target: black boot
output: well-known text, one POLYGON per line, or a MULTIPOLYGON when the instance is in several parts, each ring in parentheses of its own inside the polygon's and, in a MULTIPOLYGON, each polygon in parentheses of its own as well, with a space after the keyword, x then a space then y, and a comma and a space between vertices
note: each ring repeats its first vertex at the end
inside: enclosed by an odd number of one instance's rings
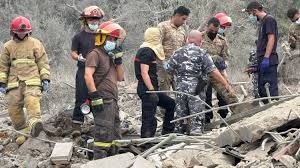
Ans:
POLYGON ((113 145, 109 148, 108 152, 108 156, 113 156, 119 154, 119 147, 115 145, 113 145))
POLYGON ((105 149, 97 147, 94 146, 94 154, 93 159, 95 160, 104 158, 108 156, 107 151, 105 149))

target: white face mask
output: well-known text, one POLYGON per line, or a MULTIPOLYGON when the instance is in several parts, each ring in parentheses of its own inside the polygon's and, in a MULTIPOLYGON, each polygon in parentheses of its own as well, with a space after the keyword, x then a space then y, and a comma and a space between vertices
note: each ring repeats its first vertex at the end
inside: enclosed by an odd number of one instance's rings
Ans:
POLYGON ((257 21, 257 16, 256 16, 252 14, 250 14, 248 18, 251 22, 256 23, 257 21))
POLYGON ((98 27, 99 27, 98 24, 88 24, 89 29, 93 31, 97 31, 98 27))
POLYGON ((116 43, 115 42, 107 41, 106 42, 105 46, 104 44, 104 49, 108 52, 113 51, 116 47, 116 43))

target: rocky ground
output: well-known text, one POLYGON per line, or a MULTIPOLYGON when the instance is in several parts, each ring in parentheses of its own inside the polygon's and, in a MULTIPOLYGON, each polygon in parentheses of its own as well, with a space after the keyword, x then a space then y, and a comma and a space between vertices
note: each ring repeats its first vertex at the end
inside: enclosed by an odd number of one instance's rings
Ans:
MULTIPOLYGON (((144 151, 134 142, 130 145, 124 143, 121 153, 130 152, 135 155, 127 153, 126 157, 129 165, 152 167, 173 167, 177 168, 188 167, 269 167, 278 167, 299 166, 299 161, 297 162, 295 154, 300 146, 299 139, 300 133, 299 129, 300 103, 300 98, 296 98, 289 101, 271 107, 249 118, 242 119, 238 122, 234 123, 229 127, 215 129, 199 137, 194 138, 182 135, 177 135, 176 139, 159 147, 146 156, 142 158, 137 159, 137 154, 144 151), (276 137, 265 132, 272 132, 276 134, 283 133, 276 137), (264 150, 261 150, 263 142, 264 150), (256 123, 266 123, 264 124, 254 124, 256 123), (269 124, 268 121, 274 121, 269 124)), ((78 137, 72 137, 71 118, 72 111, 70 107, 56 107, 60 112, 52 112, 43 115, 44 125, 47 132, 42 132, 38 139, 29 138, 23 145, 19 146, 14 142, 18 134, 11 130, 11 123, 7 115, 5 103, 2 97, 0 108, 3 109, 0 113, 0 167, 5 167, 9 168, 18 167, 26 167, 30 168, 34 167, 43 168, 53 167, 50 158, 55 142, 74 142, 74 146, 72 155, 69 166, 74 167, 94 167, 90 165, 103 165, 102 161, 109 164, 107 160, 98 160, 98 163, 90 162, 88 152, 76 146, 87 148, 87 140, 92 139, 93 123, 93 119, 91 115, 87 115, 84 126, 82 128, 82 135, 78 137)), ((120 115, 122 122, 122 129, 125 139, 134 138, 138 138, 141 123, 140 119, 141 115, 140 101, 135 92, 135 84, 131 85, 120 85, 120 115)), ((290 91, 281 85, 281 94, 297 93, 300 85, 287 85, 290 91)), ((238 85, 237 88, 240 98, 244 97, 238 85)), ((122 159, 116 157, 113 162, 121 163, 122 159)), ((158 115, 159 125, 161 124, 161 119, 158 115)), ((159 143, 153 141, 152 145, 159 143)), ((251 98, 245 97, 244 101, 251 98)), ((245 87, 249 92, 249 87, 245 87)), ((52 99, 49 95, 48 99, 52 99)))

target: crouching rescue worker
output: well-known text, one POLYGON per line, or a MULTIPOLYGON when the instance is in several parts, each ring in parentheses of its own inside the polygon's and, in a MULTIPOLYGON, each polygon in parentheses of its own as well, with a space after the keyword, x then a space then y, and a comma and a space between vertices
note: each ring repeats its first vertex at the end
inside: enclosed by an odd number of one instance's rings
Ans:
POLYGON ((95 127, 94 138, 94 159, 98 159, 114 155, 118 153, 118 144, 114 140, 121 138, 120 131, 119 109, 117 104, 118 94, 117 81, 122 81, 124 78, 124 72, 122 64, 122 54, 114 54, 115 48, 116 50, 117 39, 121 37, 122 32, 124 32, 123 28, 118 24, 110 22, 105 22, 99 25, 101 34, 96 35, 95 41, 96 47, 87 56, 85 64, 85 80, 89 92, 88 95, 91 102, 91 108, 94 118, 95 127))
MULTIPOLYGON (((225 60, 229 59, 229 54, 227 42, 224 36, 217 34, 220 29, 220 22, 218 18, 212 17, 207 21, 206 29, 203 33, 203 43, 202 48, 207 50, 207 53, 211 56, 214 63, 217 68, 225 79, 228 80, 226 71, 227 67, 225 60)), ((228 92, 224 87, 214 80, 210 78, 210 81, 207 87, 206 96, 206 103, 210 106, 212 106, 212 89, 215 89, 217 91, 218 107, 224 106, 228 104, 237 103, 238 101, 237 95, 228 92)), ((222 118, 226 118, 228 111, 227 109, 221 109, 217 111, 222 118)), ((208 124, 210 121, 213 117, 213 112, 205 113, 205 119, 208 124)), ((229 24, 231 20, 229 17, 226 17, 222 22, 224 28, 224 24, 227 23, 229 24)), ((237 108, 231 107, 232 112, 237 114, 237 108)), ((205 107, 208 109, 210 107, 205 107)), ((220 20, 222 19, 224 18, 220 18, 220 20)))
MULTIPOLYGON (((36 138, 43 129, 41 118, 40 102, 41 96, 41 92, 49 90, 50 74, 50 69, 47 56, 44 47, 40 41, 32 37, 31 38, 32 27, 29 19, 22 16, 18 16, 11 21, 10 28, 12 39, 4 44, 4 48, 1 53, 0 62, 0 92, 4 94, 6 91, 6 97, 8 104, 8 109, 9 115, 15 129, 32 136, 36 138), (24 114, 23 107, 25 107, 27 114, 24 114)), ((22 135, 17 137, 16 142, 20 145, 26 141, 26 137, 22 135)))
POLYGON ((158 87, 157 64, 156 60, 158 59, 162 61, 165 57, 164 51, 161 42, 161 37, 160 32, 158 28, 151 27, 146 30, 144 36, 144 43, 140 47, 136 55, 134 62, 135 69, 135 73, 138 83, 137 92, 142 101, 142 118, 141 137, 144 138, 148 137, 152 137, 156 134, 157 121, 155 117, 157 106, 164 108, 166 110, 163 123, 162 134, 166 134, 174 132, 174 125, 169 122, 174 119, 174 115, 175 101, 164 93, 146 93, 146 91, 156 91, 159 89, 158 87))

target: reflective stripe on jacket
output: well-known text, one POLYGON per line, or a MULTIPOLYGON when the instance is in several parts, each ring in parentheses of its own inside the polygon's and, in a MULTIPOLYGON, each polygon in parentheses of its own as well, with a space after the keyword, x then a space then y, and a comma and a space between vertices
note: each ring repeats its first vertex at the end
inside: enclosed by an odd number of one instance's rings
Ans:
POLYGON ((45 79, 50 80, 50 69, 47 55, 43 46, 40 41, 32 37, 28 37, 22 41, 11 40, 4 44, 4 48, 1 53, 0 60, 0 82, 7 84, 7 89, 11 89, 15 88, 19 86, 19 82, 22 81, 26 83, 26 85, 35 86, 41 86, 41 80, 45 79))

